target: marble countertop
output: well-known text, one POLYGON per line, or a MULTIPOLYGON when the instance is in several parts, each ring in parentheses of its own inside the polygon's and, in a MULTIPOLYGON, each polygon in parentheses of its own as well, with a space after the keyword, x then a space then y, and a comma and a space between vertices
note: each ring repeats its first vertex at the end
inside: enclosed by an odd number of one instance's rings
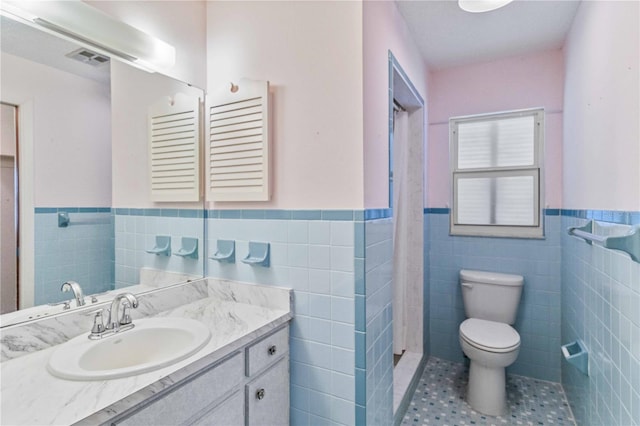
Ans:
POLYGON ((115 295, 124 291, 138 294, 165 287, 178 283, 184 283, 188 281, 194 281, 202 278, 193 275, 164 271, 144 267, 140 269, 140 284, 130 286, 122 288, 106 291, 102 293, 85 295, 86 306, 78 308, 73 300, 69 298, 70 306, 67 311, 63 307, 64 302, 35 306, 0 315, 0 327, 6 327, 19 324, 27 321, 36 320, 63 314, 72 314, 77 310, 87 310, 95 307, 94 304, 104 302, 111 301, 115 295), (91 302, 92 297, 96 298, 98 302, 91 302))
MULTIPOLYGON (((75 313, 72 311, 81 307, 75 307, 75 301, 69 301, 73 304, 69 310, 64 310, 63 307, 64 302, 60 302, 55 304, 45 304, 11 312, 0 316, 0 326, 5 327, 19 324, 27 321, 36 320, 57 315, 75 313)), ((95 303, 110 302, 116 294, 122 292, 122 290, 111 290, 100 294, 85 296, 86 304, 84 308, 86 310, 90 309, 95 303), (95 297, 98 302, 91 302, 91 297, 95 297)), ((136 294, 152 290, 156 287, 146 285, 134 285, 126 289, 126 291, 136 294)))
POLYGON ((208 365, 221 359, 262 335, 283 325, 292 318, 291 310, 256 304, 240 303, 235 296, 231 298, 221 298, 213 292, 213 296, 156 314, 155 316, 191 318, 200 321, 211 328, 212 338, 206 346, 191 357, 167 367, 132 377, 100 381, 75 381, 59 379, 51 375, 46 368, 49 357, 56 346, 51 347, 3 362, 0 366, 1 390, 1 406, 0 423, 4 425, 23 425, 94 424, 107 421, 130 406, 138 403, 208 365))

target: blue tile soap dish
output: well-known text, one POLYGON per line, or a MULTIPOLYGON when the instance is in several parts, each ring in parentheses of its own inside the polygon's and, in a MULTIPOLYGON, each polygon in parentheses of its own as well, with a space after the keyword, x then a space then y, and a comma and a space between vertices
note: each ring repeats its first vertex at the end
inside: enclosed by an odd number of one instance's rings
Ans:
POLYGON ((156 235, 155 238, 155 246, 151 249, 146 250, 147 253, 164 256, 171 256, 171 237, 163 235, 156 235))
POLYGON ((262 242, 255 242, 249 241, 249 254, 241 261, 244 263, 249 264, 253 266, 257 266, 270 267, 270 244, 262 242))
POLYGON ((209 258, 220 262, 235 263, 235 240, 217 240, 217 251, 209 258))
POLYGON ((566 344, 561 347, 564 358, 571 364, 576 367, 579 371, 588 376, 589 374, 588 356, 588 352, 582 341, 578 339, 576 341, 566 344))
POLYGON ((181 247, 178 251, 173 254, 180 256, 184 258, 198 259, 198 239, 193 237, 181 237, 181 247))

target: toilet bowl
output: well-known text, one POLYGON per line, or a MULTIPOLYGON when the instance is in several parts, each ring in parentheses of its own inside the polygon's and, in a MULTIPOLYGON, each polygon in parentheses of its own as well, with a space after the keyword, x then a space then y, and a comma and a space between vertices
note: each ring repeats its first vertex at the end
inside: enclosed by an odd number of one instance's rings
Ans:
POLYGON ((505 368, 515 362, 519 353, 520 345, 520 337, 517 331, 510 325, 515 323, 517 311, 524 280, 522 276, 481 271, 461 270, 460 277, 465 313, 468 318, 459 325, 459 342, 464 353, 470 360, 469 380, 466 400, 473 409, 481 413, 494 416, 506 414, 508 409, 506 393, 505 368))
POLYGON ((494 416, 502 415, 507 412, 506 383, 505 378, 505 368, 513 363, 517 358, 520 346, 520 335, 508 324, 472 318, 464 321, 460 326, 459 339, 463 351, 470 360, 469 381, 466 400, 478 412, 494 416))

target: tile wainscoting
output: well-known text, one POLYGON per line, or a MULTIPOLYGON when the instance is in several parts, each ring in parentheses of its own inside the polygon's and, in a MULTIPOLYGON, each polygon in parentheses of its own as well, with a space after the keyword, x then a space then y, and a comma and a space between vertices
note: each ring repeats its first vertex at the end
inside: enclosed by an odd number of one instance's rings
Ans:
POLYGON ((78 281, 86 294, 101 293, 114 288, 114 228, 112 210, 107 208, 67 207, 55 208, 39 207, 34 209, 34 258, 35 262, 34 279, 34 299, 35 305, 60 302, 69 299, 69 295, 61 292, 62 283, 69 280, 78 281), (58 213, 67 214, 70 220, 68 227, 58 227, 58 213))
MULTIPOLYGON (((393 420, 393 376, 391 314, 392 222, 390 209, 356 210, 249 210, 113 209, 82 212, 77 214, 100 214, 111 218, 106 232, 112 234, 110 265, 99 280, 121 285, 138 282, 140 267, 172 269, 176 272, 230 279, 245 282, 293 288, 295 317, 291 328, 291 420, 294 425, 337 424, 391 424, 393 420), (176 251, 182 236, 198 236, 201 250, 197 261, 173 256, 164 259, 144 251, 153 246, 155 235, 171 235, 176 251), (251 266, 240 262, 247 253, 249 240, 271 243, 271 265, 267 268, 251 266), (211 259, 218 239, 236 240, 236 262, 228 265, 211 259)), ((467 268, 525 275, 525 286, 516 326, 522 338, 521 356, 508 372, 539 379, 563 383, 579 424, 618 422, 640 418, 638 397, 640 370, 640 311, 636 307, 640 305, 640 266, 623 254, 593 246, 566 235, 566 228, 590 219, 634 225, 640 224, 640 212, 546 209, 545 214, 545 238, 537 240, 450 236, 448 208, 432 208, 424 210, 425 260, 424 293, 425 356, 432 355, 455 363, 464 361, 458 341, 458 324, 465 318, 458 282, 458 270, 467 268), (585 377, 561 360, 560 344, 580 337, 592 351, 592 376, 585 377)), ((87 227, 57 228, 57 212, 54 208, 37 210, 36 225, 56 228, 35 233, 43 239, 37 245, 37 255, 51 252, 55 232, 69 231, 87 235, 87 227)), ((58 292, 61 280, 48 284, 58 292)))
POLYGON ((458 327, 465 317, 459 281, 459 271, 463 268, 523 275, 525 281, 515 326, 521 337, 521 348, 517 361, 507 369, 511 373, 556 382, 560 382, 560 322, 561 262, 560 217, 557 211, 550 210, 544 215, 545 239, 498 238, 453 236, 449 235, 449 209, 425 209, 425 219, 430 236, 430 302, 431 350, 433 356, 460 363, 465 359, 458 340, 458 327))

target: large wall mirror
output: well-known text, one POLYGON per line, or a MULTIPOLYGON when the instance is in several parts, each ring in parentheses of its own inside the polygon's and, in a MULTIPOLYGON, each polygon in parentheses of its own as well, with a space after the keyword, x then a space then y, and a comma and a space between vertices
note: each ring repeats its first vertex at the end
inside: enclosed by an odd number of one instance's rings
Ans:
MULTIPOLYGON (((165 98, 168 103, 178 93, 204 101, 204 91, 160 74, 146 72, 29 25, 1 15, 1 84, 0 99, 2 103, 1 180, 2 211, 0 215, 2 307, 3 326, 33 318, 10 313, 19 309, 46 307, 45 315, 62 311, 73 294, 60 290, 65 281, 77 281, 91 304, 91 296, 126 287, 139 292, 203 275, 203 207, 201 202, 155 203, 151 200, 148 153, 148 107, 165 98), (177 256, 183 238, 198 240, 200 251, 196 257, 177 256), (152 253, 158 236, 170 237, 172 252, 152 253)), ((70 309, 76 308, 72 299, 70 309)))

